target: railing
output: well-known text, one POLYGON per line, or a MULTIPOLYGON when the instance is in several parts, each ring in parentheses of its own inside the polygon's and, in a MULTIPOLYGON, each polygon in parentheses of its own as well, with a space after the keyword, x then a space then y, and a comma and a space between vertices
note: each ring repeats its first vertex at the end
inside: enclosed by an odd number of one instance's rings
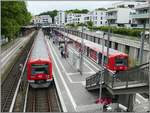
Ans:
POLYGON ((134 18, 149 18, 149 14, 148 13, 138 14, 139 13, 131 15, 133 19, 134 18))
POLYGON ((134 8, 136 9, 149 7, 149 4, 147 3, 145 3, 143 4, 138 5, 134 8))
POLYGON ((104 76, 105 74, 104 79, 104 81, 106 85, 112 88, 118 88, 116 87, 123 88, 136 87, 144 85, 148 85, 149 83, 148 79, 149 75, 148 77, 149 73, 149 68, 148 64, 150 63, 146 63, 146 64, 141 65, 130 69, 126 71, 121 72, 114 74, 113 74, 110 72, 106 70, 105 71, 104 76))
MULTIPOLYGON (((102 72, 100 71, 95 74, 91 76, 86 78, 86 88, 88 88, 92 86, 96 86, 99 85, 100 79, 102 72)), ((104 71, 103 72, 104 74, 104 71)))

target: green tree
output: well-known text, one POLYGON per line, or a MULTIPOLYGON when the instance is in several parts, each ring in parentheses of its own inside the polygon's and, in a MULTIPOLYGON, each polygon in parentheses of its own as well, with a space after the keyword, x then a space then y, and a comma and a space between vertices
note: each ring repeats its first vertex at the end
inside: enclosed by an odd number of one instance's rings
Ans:
POLYGON ((2 1, 1 4, 1 25, 2 35, 7 36, 9 40, 15 38, 17 35, 21 27, 21 26, 29 24, 31 18, 31 14, 27 11, 26 5, 24 1, 2 1))
POLYGON ((104 8, 98 8, 95 10, 99 10, 106 11, 108 10, 104 8))
POLYGON ((66 13, 82 13, 87 14, 89 11, 90 10, 84 9, 81 10, 77 9, 72 9, 70 10, 66 10, 66 13))
POLYGON ((91 29, 93 28, 93 22, 91 21, 87 21, 87 27, 91 29))
POLYGON ((90 11, 86 9, 82 9, 81 12, 86 14, 90 11))

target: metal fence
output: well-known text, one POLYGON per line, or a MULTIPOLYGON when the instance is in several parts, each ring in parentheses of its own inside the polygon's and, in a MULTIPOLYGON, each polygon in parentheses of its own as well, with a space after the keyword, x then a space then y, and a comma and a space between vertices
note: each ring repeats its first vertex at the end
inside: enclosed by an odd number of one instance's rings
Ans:
POLYGON ((117 73, 114 74, 110 72, 107 70, 105 70, 104 75, 104 80, 105 84, 112 88, 119 87, 126 88, 139 86, 136 84, 143 85, 148 85, 149 81, 148 82, 149 72, 149 68, 148 63, 147 63, 130 69, 129 70, 117 73))

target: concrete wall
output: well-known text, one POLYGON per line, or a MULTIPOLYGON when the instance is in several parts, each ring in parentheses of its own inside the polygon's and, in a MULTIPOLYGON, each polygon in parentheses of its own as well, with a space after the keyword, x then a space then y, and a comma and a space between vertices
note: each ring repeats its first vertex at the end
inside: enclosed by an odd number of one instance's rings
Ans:
POLYGON ((115 49, 115 44, 116 43, 112 42, 111 48, 115 49))
POLYGON ((119 44, 118 45, 118 50, 122 52, 125 52, 125 45, 119 44))

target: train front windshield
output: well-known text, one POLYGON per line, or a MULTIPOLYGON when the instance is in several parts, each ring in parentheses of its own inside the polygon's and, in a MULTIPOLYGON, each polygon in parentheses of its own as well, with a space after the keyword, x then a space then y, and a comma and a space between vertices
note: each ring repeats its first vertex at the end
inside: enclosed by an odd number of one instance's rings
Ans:
POLYGON ((116 58, 115 62, 116 66, 122 66, 120 65, 128 66, 128 63, 127 58, 116 58))
POLYGON ((48 74, 48 64, 39 64, 41 65, 36 64, 32 64, 32 73, 31 71, 32 75, 41 74, 48 74))

